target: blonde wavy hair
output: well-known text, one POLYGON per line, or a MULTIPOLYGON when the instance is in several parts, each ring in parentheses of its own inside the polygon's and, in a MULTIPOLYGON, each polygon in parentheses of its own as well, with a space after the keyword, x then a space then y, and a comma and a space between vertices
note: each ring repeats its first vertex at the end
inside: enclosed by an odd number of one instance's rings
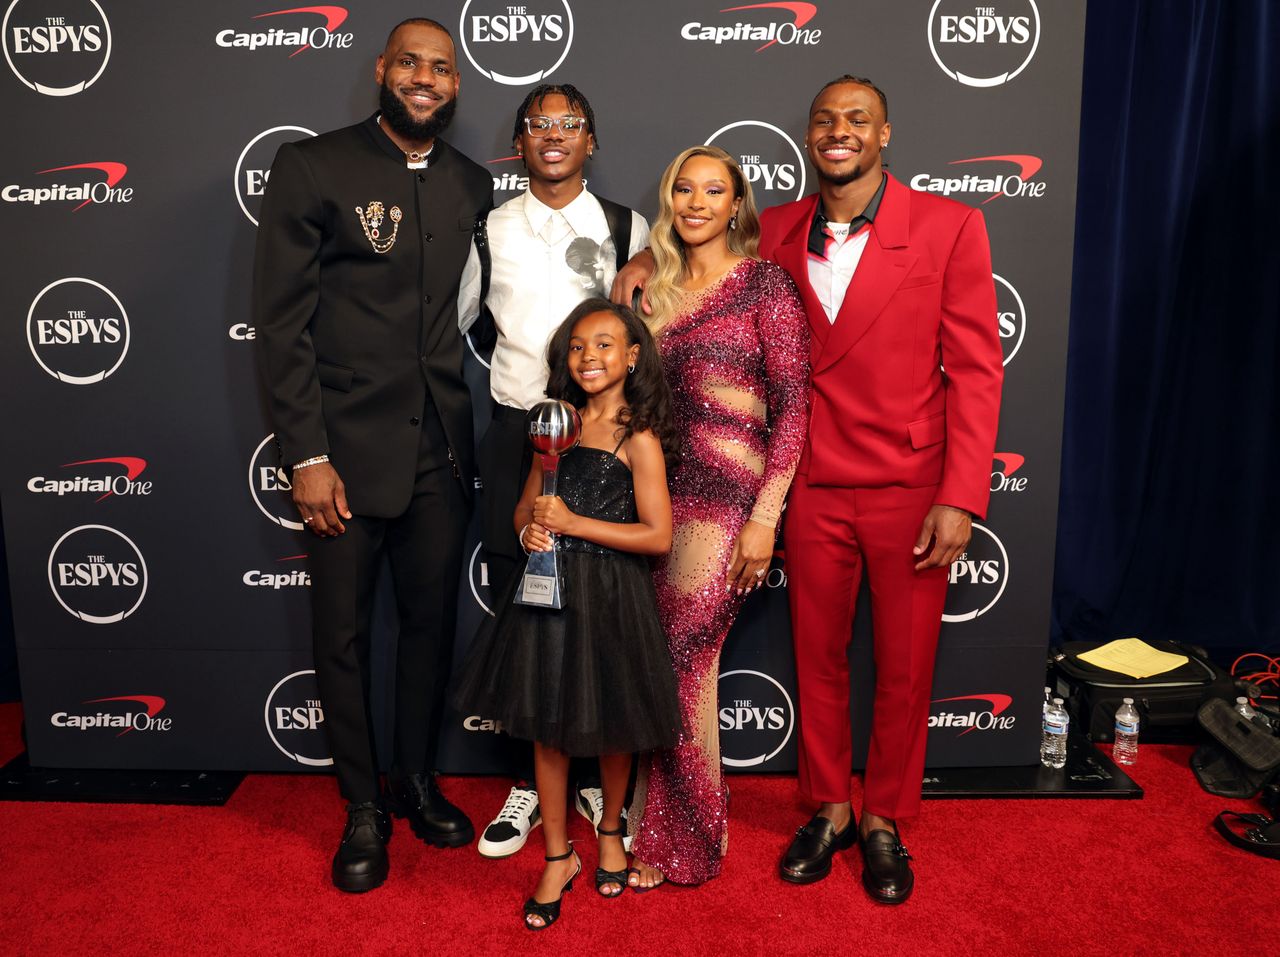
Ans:
POLYGON ((672 197, 675 182, 683 165, 692 157, 705 156, 723 163, 730 174, 735 199, 740 200, 736 228, 727 232, 727 244, 730 251, 740 256, 758 258, 760 223, 750 184, 732 156, 719 147, 704 145, 685 149, 672 160, 661 178, 658 194, 659 211, 650 236, 650 248, 655 261, 655 268, 645 290, 653 314, 645 319, 655 334, 674 317, 681 302, 683 292, 681 286, 687 277, 687 267, 684 246, 674 226, 675 217, 672 197))

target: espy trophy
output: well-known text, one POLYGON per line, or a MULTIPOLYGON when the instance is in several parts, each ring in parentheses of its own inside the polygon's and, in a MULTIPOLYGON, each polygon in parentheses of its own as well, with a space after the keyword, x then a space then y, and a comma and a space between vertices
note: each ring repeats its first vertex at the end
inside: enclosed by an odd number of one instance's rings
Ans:
MULTIPOLYGON (((562 400, 547 399, 537 403, 527 412, 526 421, 529 441, 539 455, 542 472, 542 495, 556 496, 559 457, 578 445, 582 427, 579 412, 569 403, 562 400)), ((563 608, 564 585, 560 572, 555 547, 550 551, 535 551, 529 554, 525 570, 514 600, 518 604, 555 609, 563 608)), ((557 536, 551 534, 554 547, 557 536)))

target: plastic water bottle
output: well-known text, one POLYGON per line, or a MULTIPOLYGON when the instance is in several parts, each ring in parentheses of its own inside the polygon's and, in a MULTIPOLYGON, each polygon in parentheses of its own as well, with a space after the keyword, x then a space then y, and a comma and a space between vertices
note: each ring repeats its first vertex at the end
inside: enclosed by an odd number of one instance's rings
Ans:
POLYGON ((1115 714, 1113 758, 1118 765, 1135 765, 1138 753, 1138 739, 1140 719, 1132 698, 1124 698, 1122 704, 1115 714))
POLYGON ((1061 769, 1066 763, 1069 717, 1063 705, 1063 699, 1055 696, 1049 709, 1044 715, 1041 751, 1041 762, 1045 767, 1061 769))
POLYGON ((1042 711, 1042 716, 1047 713, 1051 705, 1051 700, 1052 690, 1048 685, 1044 689, 1044 697, 1042 711))
POLYGON ((1244 696, 1236 697, 1235 712, 1250 722, 1256 717, 1257 713, 1251 706, 1248 698, 1244 696))

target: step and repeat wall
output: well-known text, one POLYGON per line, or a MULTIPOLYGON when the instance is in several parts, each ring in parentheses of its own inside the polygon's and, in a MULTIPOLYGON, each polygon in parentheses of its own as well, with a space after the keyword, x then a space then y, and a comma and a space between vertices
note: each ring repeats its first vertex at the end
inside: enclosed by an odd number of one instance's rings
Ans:
MULTIPOLYGON (((367 2, 301 7, 261 0, 178 5, 160 0, 3 0, 1 88, 9 132, 0 162, 3 238, 0 351, 4 446, 0 483, 31 763, 42 766, 319 770, 330 764, 310 656, 306 534, 289 500, 257 382, 249 301, 256 218, 277 146, 367 118, 377 105, 373 68, 390 26, 407 16, 433 16, 455 32, 462 85, 449 140, 492 172, 497 203, 516 195, 526 181, 509 139, 515 109, 534 82, 574 83, 594 104, 600 148, 586 170, 590 189, 653 216, 658 178, 670 158, 689 144, 716 143, 741 160, 762 207, 798 199, 816 188, 801 149, 808 104, 823 82, 846 72, 872 77, 888 94, 894 136, 886 161, 901 181, 982 209, 990 232, 1006 383, 989 518, 976 525, 970 550, 953 565, 930 721, 931 766, 1015 765, 1035 761, 1049 614, 1071 269, 1084 19, 1083 0, 730 2, 726 0, 582 0, 367 2)), ((794 770, 796 710, 784 540, 762 591, 750 599, 725 648, 720 687, 722 745, 730 769, 794 770)), ((501 771, 511 764, 510 742, 486 715, 452 715, 447 718, 439 762, 448 771, 501 771)), ((482 546, 473 532, 459 589, 458 655, 492 607, 482 546)), ((873 677, 865 613, 853 640, 855 731, 865 742, 873 677)), ((377 617, 376 685, 387 691, 394 612, 384 585, 377 617)), ((488 419, 487 366, 473 351, 467 367, 480 435, 488 419)))

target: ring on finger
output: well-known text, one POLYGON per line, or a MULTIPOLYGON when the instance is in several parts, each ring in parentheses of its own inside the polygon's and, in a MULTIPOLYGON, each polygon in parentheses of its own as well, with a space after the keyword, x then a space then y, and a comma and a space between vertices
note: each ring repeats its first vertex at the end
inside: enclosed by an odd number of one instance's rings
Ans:
POLYGON ((309 524, 313 522, 315 516, 308 516, 303 519, 305 524, 309 524))

